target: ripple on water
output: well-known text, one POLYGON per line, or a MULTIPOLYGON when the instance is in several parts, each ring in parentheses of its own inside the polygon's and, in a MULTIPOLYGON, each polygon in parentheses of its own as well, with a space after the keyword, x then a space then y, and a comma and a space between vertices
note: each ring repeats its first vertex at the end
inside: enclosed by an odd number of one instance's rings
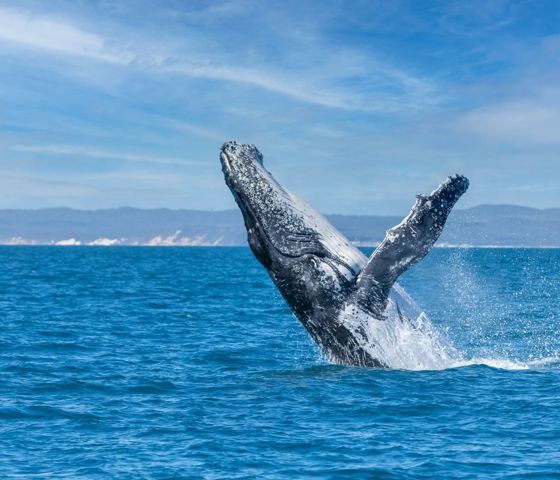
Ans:
POLYGON ((558 478, 560 471, 560 356, 559 319, 555 299, 560 297, 560 250, 524 251, 436 250, 402 279, 405 287, 425 310, 436 328, 447 334, 464 359, 444 370, 376 370, 330 365, 321 357, 249 251, 235 248, 165 249, 121 248, 15 248, 0 248, 0 263, 4 268, 0 284, 0 447, 0 477, 5 478, 286 478, 385 478, 389 479, 450 478, 558 478))

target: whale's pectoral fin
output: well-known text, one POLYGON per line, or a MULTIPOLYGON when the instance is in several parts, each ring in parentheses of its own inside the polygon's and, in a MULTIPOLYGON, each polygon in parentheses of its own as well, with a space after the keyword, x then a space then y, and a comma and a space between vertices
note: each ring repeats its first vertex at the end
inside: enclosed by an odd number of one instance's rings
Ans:
POLYGON ((440 236, 448 216, 456 202, 467 189, 469 184, 468 179, 460 175, 455 175, 448 178, 435 190, 428 197, 419 195, 408 216, 398 225, 390 229, 382 243, 378 246, 357 278, 357 302, 360 307, 381 319, 385 309, 390 289, 400 275, 426 255, 440 236))

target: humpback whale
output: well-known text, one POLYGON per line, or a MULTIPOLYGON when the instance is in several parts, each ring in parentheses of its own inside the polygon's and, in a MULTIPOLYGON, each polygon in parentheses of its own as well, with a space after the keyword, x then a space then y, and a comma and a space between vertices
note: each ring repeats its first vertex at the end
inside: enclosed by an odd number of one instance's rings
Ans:
POLYGON ((385 326, 390 318, 402 322, 416 322, 423 312, 396 282, 399 276, 427 254, 442 232, 447 218, 456 202, 468 188, 468 178, 457 174, 449 177, 427 196, 418 195, 410 212, 401 223, 388 230, 385 238, 368 259, 322 216, 303 201, 280 185, 264 167, 263 156, 254 145, 245 145, 230 141, 222 146, 220 158, 225 181, 241 211, 248 236, 248 243, 254 255, 264 267, 293 312, 328 359, 333 363, 366 367, 392 367, 385 345, 381 345, 379 336, 387 334, 385 326))

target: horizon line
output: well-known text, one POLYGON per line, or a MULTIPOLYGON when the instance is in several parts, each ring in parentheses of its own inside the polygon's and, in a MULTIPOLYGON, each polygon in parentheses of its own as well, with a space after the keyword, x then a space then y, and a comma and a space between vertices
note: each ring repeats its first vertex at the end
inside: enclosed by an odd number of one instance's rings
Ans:
MULTIPOLYGON (((24 208, 4 208, 0 207, 0 212, 5 211, 38 212, 50 210, 70 210, 80 212, 105 212, 115 210, 129 210, 152 211, 163 210, 173 212, 178 212, 217 213, 238 212, 236 208, 218 209, 220 210, 210 209, 180 208, 160 207, 142 207, 126 206, 99 208, 80 208, 64 206, 58 206, 54 207, 24 208)), ((474 206, 454 209, 457 211, 468 211, 483 207, 508 207, 519 208, 536 211, 541 211, 560 210, 560 206, 540 208, 518 204, 504 203, 485 203, 474 206)), ((367 217, 371 216, 386 217, 402 216, 402 213, 384 214, 380 214, 372 213, 368 214, 358 213, 329 213, 319 212, 323 215, 331 217, 334 216, 344 216, 367 217)))

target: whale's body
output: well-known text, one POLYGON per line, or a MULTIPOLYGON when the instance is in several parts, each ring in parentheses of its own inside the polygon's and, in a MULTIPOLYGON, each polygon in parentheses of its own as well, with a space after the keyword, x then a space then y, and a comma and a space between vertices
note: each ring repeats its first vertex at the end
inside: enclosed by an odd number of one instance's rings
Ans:
POLYGON ((392 335, 388 328, 387 318, 413 324, 421 318, 422 311, 396 282, 399 275, 426 255, 439 236, 452 207, 468 186, 468 179, 458 175, 450 177, 427 197, 419 196, 409 215, 397 226, 389 230, 384 240, 368 259, 321 215, 300 199, 283 188, 263 166, 263 157, 254 146, 229 142, 223 145, 220 157, 226 182, 242 212, 248 235, 248 243, 255 256, 265 268, 294 313, 329 360, 340 364, 373 367, 389 367, 386 338, 392 335))

